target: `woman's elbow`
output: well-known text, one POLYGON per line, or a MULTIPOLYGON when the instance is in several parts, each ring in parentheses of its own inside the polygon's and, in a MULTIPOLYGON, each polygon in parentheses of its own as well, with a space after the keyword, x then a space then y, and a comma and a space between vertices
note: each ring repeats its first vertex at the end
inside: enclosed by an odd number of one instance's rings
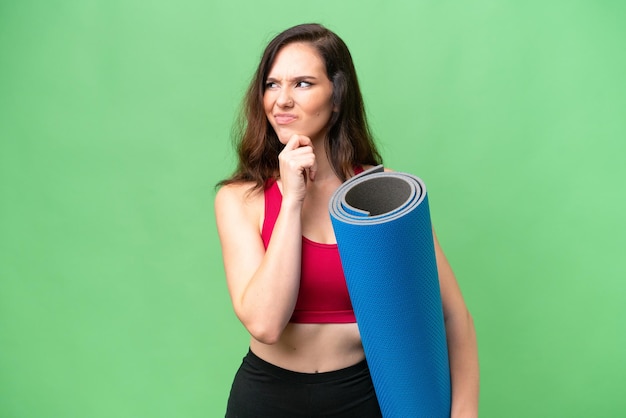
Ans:
POLYGON ((252 337, 256 340, 264 344, 271 345, 276 344, 280 339, 282 332, 277 330, 266 328, 261 328, 253 330, 248 329, 252 337))
POLYGON ((459 309, 452 313, 448 315, 444 315, 444 320, 446 324, 452 323, 465 328, 470 329, 474 329, 474 321, 472 316, 469 310, 464 306, 463 309, 459 309))
POLYGON ((252 320, 248 321, 242 321, 242 322, 252 338, 264 344, 271 345, 276 344, 280 340, 284 327, 266 320, 252 320))

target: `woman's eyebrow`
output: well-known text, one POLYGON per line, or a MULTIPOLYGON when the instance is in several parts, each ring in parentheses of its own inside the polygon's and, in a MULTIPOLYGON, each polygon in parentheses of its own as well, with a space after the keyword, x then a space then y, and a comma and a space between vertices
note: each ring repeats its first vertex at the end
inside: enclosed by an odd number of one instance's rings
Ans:
MULTIPOLYGON (((317 77, 308 75, 304 75, 300 76, 296 76, 285 79, 289 82, 294 81, 299 81, 307 79, 313 80, 317 80, 317 77)), ((275 77, 268 77, 266 81, 268 82, 272 82, 279 81, 279 79, 275 77)))

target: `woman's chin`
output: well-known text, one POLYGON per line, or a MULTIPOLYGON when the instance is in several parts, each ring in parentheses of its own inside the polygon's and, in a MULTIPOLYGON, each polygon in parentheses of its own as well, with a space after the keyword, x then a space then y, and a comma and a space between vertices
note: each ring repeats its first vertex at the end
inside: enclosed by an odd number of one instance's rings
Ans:
POLYGON ((295 133, 291 131, 286 131, 282 130, 284 131, 276 132, 276 133, 280 143, 284 145, 286 145, 295 133))
POLYGON ((293 134, 279 134, 277 135, 280 142, 284 145, 286 145, 293 134))

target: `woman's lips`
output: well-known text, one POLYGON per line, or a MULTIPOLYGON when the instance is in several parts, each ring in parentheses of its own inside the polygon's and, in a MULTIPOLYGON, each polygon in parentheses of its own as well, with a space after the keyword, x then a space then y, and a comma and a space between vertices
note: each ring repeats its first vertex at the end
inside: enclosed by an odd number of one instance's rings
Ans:
POLYGON ((275 120, 278 125, 285 125, 290 123, 296 120, 297 119, 295 115, 289 114, 277 114, 273 116, 275 120))

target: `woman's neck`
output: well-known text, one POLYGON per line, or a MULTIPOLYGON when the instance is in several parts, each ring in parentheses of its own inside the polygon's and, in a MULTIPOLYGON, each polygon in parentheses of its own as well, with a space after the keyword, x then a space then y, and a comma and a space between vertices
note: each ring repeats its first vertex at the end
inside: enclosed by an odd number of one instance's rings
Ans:
POLYGON ((315 176, 315 180, 320 182, 337 177, 326 152, 325 147, 326 142, 322 139, 318 140, 313 143, 314 151, 316 159, 317 169, 315 176))

